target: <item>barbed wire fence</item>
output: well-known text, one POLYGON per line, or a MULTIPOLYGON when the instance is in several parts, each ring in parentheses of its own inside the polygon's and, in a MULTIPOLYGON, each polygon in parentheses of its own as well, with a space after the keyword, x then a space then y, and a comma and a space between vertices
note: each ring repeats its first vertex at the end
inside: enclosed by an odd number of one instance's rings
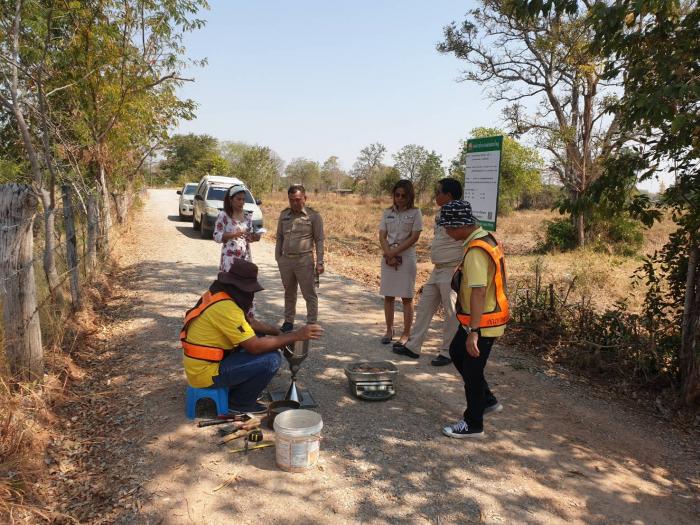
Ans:
MULTIPOLYGON (((0 185, 0 301, 3 311, 3 321, 0 333, 8 368, 12 377, 21 380, 41 380, 44 372, 41 320, 50 317, 62 316, 65 312, 59 311, 57 293, 68 300, 74 312, 83 306, 82 283, 88 282, 108 255, 109 247, 104 244, 105 235, 95 192, 88 195, 87 206, 73 206, 75 189, 67 183, 61 187, 60 207, 56 209, 56 227, 50 234, 55 236, 52 252, 58 274, 52 290, 44 271, 45 243, 41 242, 43 229, 38 227, 39 216, 38 199, 30 186, 13 183, 0 185)), ((77 195, 82 204, 84 196, 77 195)), ((120 210, 120 223, 124 211, 120 210)), ((127 207, 132 203, 127 197, 127 207)))

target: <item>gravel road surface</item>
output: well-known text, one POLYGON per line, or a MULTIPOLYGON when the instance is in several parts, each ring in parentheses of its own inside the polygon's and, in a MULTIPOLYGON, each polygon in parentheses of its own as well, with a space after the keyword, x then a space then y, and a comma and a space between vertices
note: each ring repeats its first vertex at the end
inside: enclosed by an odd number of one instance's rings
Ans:
MULTIPOLYGON (((319 466, 305 473, 288 473, 276 468, 273 448, 236 455, 217 445, 217 427, 198 429, 184 414, 185 381, 177 335, 184 315, 216 276, 220 246, 193 231, 191 223, 178 221, 175 190, 150 190, 144 207, 117 248, 117 260, 129 284, 126 310, 115 329, 127 358, 109 379, 140 401, 139 435, 127 457, 148 498, 136 513, 123 517, 124 522, 162 524, 395 524, 536 523, 559 524, 696 524, 700 513, 698 494, 698 449, 692 438, 672 431, 661 421, 591 391, 585 383, 545 369, 534 359, 499 345, 486 368, 490 384, 506 409, 486 420, 487 439, 473 443, 442 437, 441 426, 460 417, 464 402, 462 383, 453 367, 431 368, 434 345, 418 361, 400 358, 378 342, 383 332, 382 302, 376 291, 329 272, 321 277, 319 319, 326 331, 299 372, 299 385, 311 389, 324 423, 319 466), (342 369, 353 360, 392 360, 400 370, 397 396, 386 402, 362 402, 351 395, 342 369)), ((253 254, 266 289, 257 296, 258 317, 278 325, 282 319, 282 292, 271 241, 254 244, 253 254)), ((286 390, 290 378, 286 363, 269 390, 286 390)), ((303 320, 304 304, 300 295, 298 309, 303 320)))

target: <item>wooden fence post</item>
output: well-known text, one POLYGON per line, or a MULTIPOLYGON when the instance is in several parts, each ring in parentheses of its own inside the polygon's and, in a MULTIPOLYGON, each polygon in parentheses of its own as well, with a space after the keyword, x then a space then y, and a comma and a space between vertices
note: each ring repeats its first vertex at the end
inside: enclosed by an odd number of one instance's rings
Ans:
POLYGON ((43 352, 39 315, 37 307, 36 287, 33 260, 33 239, 32 228, 37 209, 38 199, 29 186, 11 183, 0 185, 0 292, 3 296, 3 317, 6 354, 10 371, 15 378, 21 380, 42 380, 44 371, 43 352))
POLYGON ((91 192, 88 197, 87 216, 87 254, 86 261, 87 263, 86 274, 91 275, 94 271, 97 265, 97 239, 99 223, 98 209, 97 200, 94 192, 91 192))
POLYGON ((77 241, 72 202, 71 187, 67 183, 62 186, 63 209, 64 213, 64 221, 66 232, 66 245, 67 263, 70 274, 70 285, 71 297, 74 310, 79 310, 81 306, 81 301, 79 283, 79 277, 77 247, 77 241))

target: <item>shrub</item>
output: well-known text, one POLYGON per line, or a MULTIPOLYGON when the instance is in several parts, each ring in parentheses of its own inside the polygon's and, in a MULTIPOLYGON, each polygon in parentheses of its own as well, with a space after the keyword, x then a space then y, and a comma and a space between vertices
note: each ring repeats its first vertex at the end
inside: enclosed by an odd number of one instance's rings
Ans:
POLYGON ((553 220, 542 221, 545 227, 544 239, 539 241, 539 251, 548 251, 553 250, 566 251, 574 249, 577 244, 577 237, 576 230, 570 219, 557 219, 553 220))
POLYGON ((602 251, 624 256, 633 256, 637 254, 642 246, 644 241, 642 226, 639 222, 624 216, 617 215, 595 222, 588 233, 588 237, 596 244, 596 249, 602 251))

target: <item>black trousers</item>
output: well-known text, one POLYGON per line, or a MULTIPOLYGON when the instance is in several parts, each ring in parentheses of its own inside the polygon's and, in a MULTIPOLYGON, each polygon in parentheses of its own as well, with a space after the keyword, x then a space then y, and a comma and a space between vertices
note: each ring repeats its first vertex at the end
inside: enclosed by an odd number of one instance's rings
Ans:
POLYGON ((485 407, 497 404, 497 399, 491 391, 484 376, 484 369, 496 337, 478 337, 477 346, 480 352, 479 357, 472 357, 466 351, 467 332, 460 325, 450 345, 450 356, 454 365, 464 380, 464 384, 467 407, 464 413, 464 419, 467 423, 469 428, 478 431, 483 429, 483 414, 485 407))

